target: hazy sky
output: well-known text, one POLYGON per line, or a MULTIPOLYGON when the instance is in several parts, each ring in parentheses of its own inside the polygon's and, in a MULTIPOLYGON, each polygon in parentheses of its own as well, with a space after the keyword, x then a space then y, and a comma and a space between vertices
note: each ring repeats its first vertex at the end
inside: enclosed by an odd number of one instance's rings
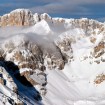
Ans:
POLYGON ((75 18, 79 18, 83 17, 92 18, 104 21, 105 19, 105 0, 0 0, 0 15, 2 15, 9 12, 14 9, 21 8, 25 8, 30 9, 33 13, 37 12, 39 13, 43 13, 45 12, 49 14, 54 17, 58 17, 75 18))

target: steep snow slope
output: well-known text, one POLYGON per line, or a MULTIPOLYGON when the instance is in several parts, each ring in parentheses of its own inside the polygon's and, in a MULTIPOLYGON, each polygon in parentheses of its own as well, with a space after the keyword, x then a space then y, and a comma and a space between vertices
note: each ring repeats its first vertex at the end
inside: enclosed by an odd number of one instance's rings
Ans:
MULTIPOLYGON (((3 102, 7 105, 12 103, 10 101, 14 100, 13 103, 17 103, 15 99, 22 103, 20 104, 35 105, 44 105, 42 104, 49 105, 105 105, 105 93, 104 95, 105 89, 105 65, 104 67, 105 59, 105 25, 95 20, 90 20, 86 18, 80 19, 70 19, 56 18, 52 18, 46 13, 40 15, 38 14, 33 15, 29 10, 23 10, 19 9, 14 11, 10 13, 22 14, 26 16, 26 20, 22 19, 24 24, 28 18, 28 23, 32 22, 31 27, 29 23, 29 25, 20 25, 20 27, 13 26, 3 27, 0 28, 0 61, 1 66, 6 69, 1 70, 5 73, 0 73, 0 86, 1 84, 0 90, 1 94, 0 95, 0 99, 1 105, 3 102), (8 78, 8 76, 13 79, 11 83, 8 78), (16 91, 12 90, 14 85, 16 87, 16 91), (2 99, 7 100, 2 102, 2 99), (2 81, 5 80, 6 84, 2 81), (5 74, 9 74, 6 77, 5 74), (13 96, 15 97, 11 97, 11 93, 13 96), (7 91, 8 94, 4 93, 7 91)), ((22 22, 20 21, 19 25, 22 22)))
POLYGON ((50 34, 52 32, 48 24, 45 20, 42 20, 42 21, 38 23, 30 30, 28 30, 37 34, 42 35, 50 34), (41 30, 41 31, 38 30, 42 29, 41 30))

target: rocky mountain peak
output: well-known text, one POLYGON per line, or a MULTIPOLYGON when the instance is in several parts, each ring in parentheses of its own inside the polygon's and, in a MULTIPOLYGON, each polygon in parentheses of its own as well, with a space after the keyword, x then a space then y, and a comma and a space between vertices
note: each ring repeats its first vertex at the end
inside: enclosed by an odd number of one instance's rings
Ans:
POLYGON ((29 26, 34 24, 34 19, 32 14, 31 11, 30 11, 26 9, 17 9, 13 11, 8 14, 6 14, 0 17, 0 26, 29 26))
POLYGON ((46 13, 40 14, 37 13, 33 14, 32 13, 30 10, 26 9, 17 9, 15 10, 14 10, 9 13, 2 16, 0 16, 0 24, 1 28, 3 26, 31 26, 42 20, 51 21, 49 22, 56 23, 71 24, 73 28, 74 27, 83 28, 83 27, 87 28, 91 27, 89 28, 98 28, 102 26, 103 26, 104 23, 98 22, 98 21, 86 18, 76 19, 58 18, 60 17, 56 18, 54 18, 50 16, 48 16, 50 15, 46 13))

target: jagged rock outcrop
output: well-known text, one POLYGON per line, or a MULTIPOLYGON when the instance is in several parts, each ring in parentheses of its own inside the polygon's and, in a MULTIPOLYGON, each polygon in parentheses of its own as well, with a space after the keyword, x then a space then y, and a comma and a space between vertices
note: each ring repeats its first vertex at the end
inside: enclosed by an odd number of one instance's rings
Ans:
POLYGON ((59 39, 55 41, 56 46, 58 47, 61 53, 63 58, 66 63, 72 60, 73 60, 73 51, 71 45, 71 43, 75 43, 75 39, 72 39, 74 38, 67 36, 62 37, 64 38, 59 37, 61 38, 57 38, 59 39))
POLYGON ((97 58, 103 55, 105 52, 104 50, 105 46, 104 42, 100 42, 94 49, 94 54, 95 58, 97 58))
POLYGON ((96 84, 100 84, 105 81, 105 74, 101 73, 103 74, 101 74, 95 77, 97 78, 94 80, 95 85, 96 84))
POLYGON ((29 26, 34 24, 34 19, 32 14, 31 11, 23 9, 18 9, 13 11, 8 14, 6 14, 0 17, 0 26, 29 26))
POLYGON ((67 24, 71 24, 71 28, 79 28, 84 29, 86 34, 88 35, 92 34, 96 35, 94 34, 98 34, 104 31, 105 29, 104 25, 103 24, 103 23, 90 19, 85 18, 79 19, 72 19, 58 18, 54 18, 50 17, 47 13, 39 14, 38 13, 32 14, 31 11, 30 11, 26 9, 17 9, 9 13, 2 16, 0 16, 0 25, 1 27, 6 26, 31 26, 35 24, 44 19, 44 20, 49 21, 55 24, 60 24, 58 23, 67 24), (95 29, 99 29, 98 30, 96 33, 95 29))
POLYGON ((20 42, 17 44, 16 45, 14 41, 13 40, 14 38, 18 38, 18 36, 14 37, 9 40, 5 42, 4 43, 2 47, 4 48, 2 50, 1 53, 4 59, 8 60, 6 61, 11 61, 17 64, 15 65, 18 65, 19 69, 26 68, 33 70, 38 69, 42 71, 44 71, 46 69, 45 65, 49 67, 48 68, 52 69, 54 68, 63 69, 64 67, 64 60, 62 54, 58 48, 57 49, 56 45, 53 45, 54 49, 46 49, 48 48, 43 49, 42 47, 38 45, 34 42, 32 42, 25 37, 23 35, 21 38, 19 37, 20 42), (56 53, 52 53, 54 52, 56 51, 56 53))
POLYGON ((22 104, 23 105, 23 104, 22 100, 21 102, 17 94, 18 93, 18 89, 16 84, 12 77, 11 78, 11 74, 9 74, 9 71, 5 69, 6 67, 5 63, 2 61, 0 61, 0 88, 1 86, 0 90, 4 95, 5 96, 5 100, 7 100, 9 104, 9 100, 13 100, 13 103, 18 104, 22 104))
POLYGON ((53 54, 49 54, 44 57, 45 62, 44 63, 48 68, 52 70, 53 69, 58 68, 56 69, 62 70, 63 69, 65 64, 64 61, 63 57, 59 51, 59 55, 62 57, 57 57, 57 56, 53 54))

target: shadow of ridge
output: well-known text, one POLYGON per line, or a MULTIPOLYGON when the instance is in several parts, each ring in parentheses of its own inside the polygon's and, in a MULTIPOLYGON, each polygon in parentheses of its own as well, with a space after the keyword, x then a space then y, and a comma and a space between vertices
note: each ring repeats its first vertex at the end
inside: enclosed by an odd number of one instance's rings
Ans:
MULTIPOLYGON (((25 76, 21 76, 20 72, 19 71, 19 67, 12 62, 11 61, 7 61, 3 60, 5 61, 0 61, 0 65, 6 69, 6 70, 10 75, 13 79, 15 83, 17 86, 18 90, 17 94, 23 99, 29 102, 30 102, 31 99, 34 103, 35 101, 36 99, 36 102, 40 102, 40 105, 44 105, 41 103, 42 98, 40 94, 31 83, 27 80, 25 76)), ((32 102, 31 105, 35 105, 35 103, 33 104, 32 102)))

